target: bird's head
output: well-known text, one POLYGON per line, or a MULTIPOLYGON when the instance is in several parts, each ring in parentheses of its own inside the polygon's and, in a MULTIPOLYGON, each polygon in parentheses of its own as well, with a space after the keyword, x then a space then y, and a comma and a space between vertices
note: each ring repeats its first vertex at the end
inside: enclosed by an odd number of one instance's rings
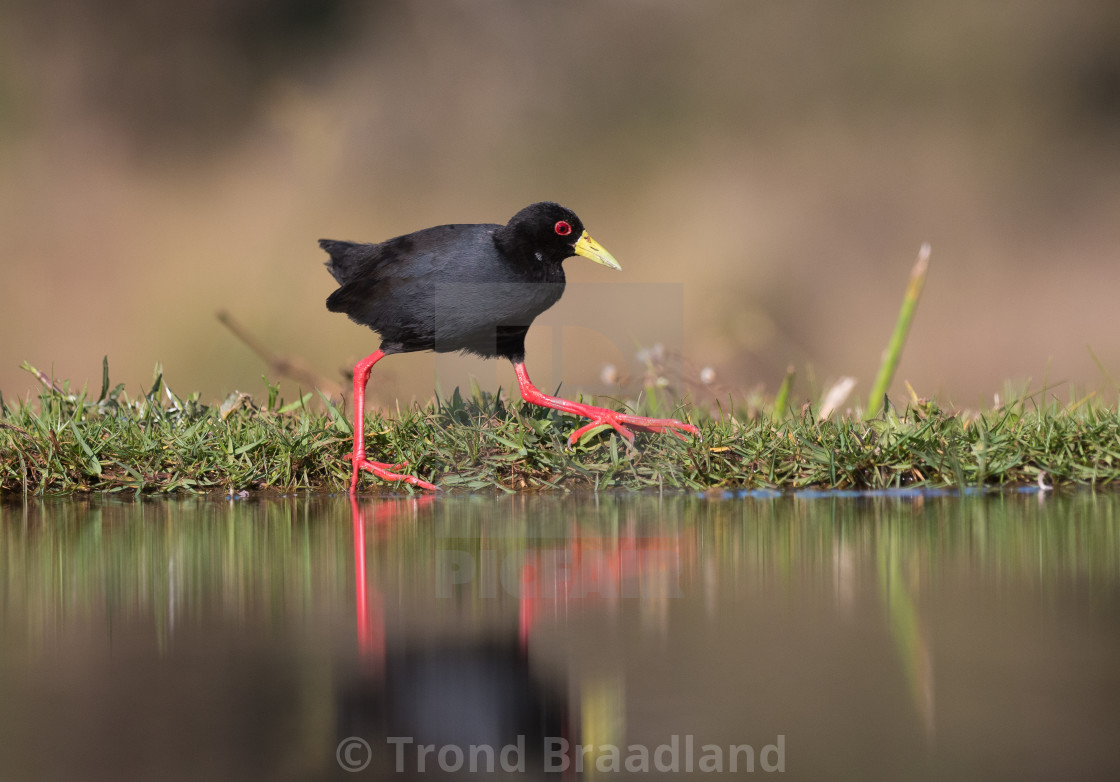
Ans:
POLYGON ((587 233, 580 218, 572 211, 558 204, 550 202, 541 202, 525 207, 510 219, 507 228, 522 248, 529 251, 542 261, 547 260, 560 261, 574 255, 579 255, 613 269, 620 270, 620 266, 613 256, 587 233))

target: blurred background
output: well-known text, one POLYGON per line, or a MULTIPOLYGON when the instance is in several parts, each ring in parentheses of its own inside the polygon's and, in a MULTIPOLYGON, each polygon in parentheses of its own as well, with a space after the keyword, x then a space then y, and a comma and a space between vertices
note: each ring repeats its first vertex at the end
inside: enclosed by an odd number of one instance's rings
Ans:
MULTIPOLYGON (((989 405, 1006 381, 1068 383, 1115 398, 1120 356, 1116 310, 1120 249, 1120 4, 1103 1, 865 0, 843 4, 710 2, 361 2, 357 0, 120 0, 111 4, 10 0, 0 5, 0 384, 8 402, 37 387, 21 361, 97 390, 106 353, 114 379, 138 394, 161 361, 171 388, 213 401, 236 389, 260 394, 267 365, 215 317, 222 309, 269 348, 343 387, 343 371, 377 346, 377 336, 324 309, 333 285, 315 241, 320 237, 372 241, 446 222, 502 222, 532 200, 555 200, 571 206, 624 267, 620 274, 574 258, 566 266, 573 288, 530 336, 529 366, 540 385, 605 393, 632 376, 637 350, 661 343, 681 352, 685 380, 711 367, 714 393, 775 392, 788 364, 798 368, 797 398, 844 374, 858 378, 855 396, 865 400, 921 242, 933 244, 930 276, 891 395, 903 398, 906 386, 961 406, 989 405)), ((508 364, 419 354, 379 364, 370 393, 382 404, 423 398, 476 377, 485 389, 513 384, 508 364)), ((281 391, 291 400, 299 383, 284 380, 281 391)))

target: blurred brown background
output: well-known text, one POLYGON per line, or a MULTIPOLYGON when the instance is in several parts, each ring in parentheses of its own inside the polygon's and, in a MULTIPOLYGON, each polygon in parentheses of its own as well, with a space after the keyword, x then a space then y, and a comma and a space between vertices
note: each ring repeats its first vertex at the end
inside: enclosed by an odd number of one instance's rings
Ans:
MULTIPOLYGON (((566 263, 570 282, 621 285, 611 334, 580 334, 582 292, 570 289, 556 325, 531 334, 529 365, 539 383, 599 391, 602 362, 634 362, 630 346, 680 343, 688 372, 711 365, 725 390, 775 389, 788 363, 798 367, 800 397, 831 377, 854 375, 864 400, 894 320, 911 263, 923 240, 934 246, 931 273, 896 383, 967 406, 990 402, 1007 380, 1068 381, 1115 396, 1115 384, 1094 363, 1088 344, 1111 374, 1120 376, 1116 300, 1120 255, 1120 4, 1101 1, 769 3, 753 2, 360 2, 356 0, 141 0, 95 3, 9 0, 0 7, 0 386, 9 401, 35 387, 21 360, 98 389, 102 354, 108 354, 114 378, 138 393, 161 361, 172 389, 211 401, 236 388, 260 393, 265 365, 214 318, 224 308, 279 353, 302 357, 319 373, 344 384, 339 371, 378 345, 375 335, 324 309, 332 284, 315 241, 320 237, 373 241, 444 222, 502 222, 531 200, 554 199, 574 208, 625 269, 616 274, 576 258, 566 263), (647 284, 670 299, 650 306, 632 292, 647 284), (587 336, 590 357, 578 358, 574 344, 587 336)), ((429 397, 437 379, 445 391, 474 375, 489 389, 513 381, 508 365, 418 354, 379 365, 371 389, 381 402, 429 397)))

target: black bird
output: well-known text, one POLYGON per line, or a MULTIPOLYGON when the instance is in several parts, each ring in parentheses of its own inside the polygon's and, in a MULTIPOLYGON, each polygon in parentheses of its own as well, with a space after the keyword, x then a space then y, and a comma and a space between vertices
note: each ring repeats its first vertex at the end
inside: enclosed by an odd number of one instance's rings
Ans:
POLYGON ((385 480, 403 481, 429 490, 437 487, 416 477, 394 472, 405 467, 366 460, 364 445, 364 392, 373 365, 388 354, 427 350, 439 352, 467 351, 485 357, 504 357, 512 361, 524 401, 593 419, 570 434, 570 444, 591 429, 607 424, 632 443, 633 434, 628 427, 651 432, 698 433, 697 428, 677 420, 640 417, 545 395, 531 383, 525 367, 525 334, 534 319, 561 298, 566 280, 561 262, 576 254, 616 270, 621 268, 611 255, 584 230, 582 222, 573 212, 551 201, 526 206, 505 224, 452 224, 425 229, 374 245, 323 239, 318 244, 331 256, 326 266, 340 286, 326 300, 329 311, 340 312, 381 335, 380 348, 354 366, 354 438, 350 494, 355 493, 362 468, 385 480))

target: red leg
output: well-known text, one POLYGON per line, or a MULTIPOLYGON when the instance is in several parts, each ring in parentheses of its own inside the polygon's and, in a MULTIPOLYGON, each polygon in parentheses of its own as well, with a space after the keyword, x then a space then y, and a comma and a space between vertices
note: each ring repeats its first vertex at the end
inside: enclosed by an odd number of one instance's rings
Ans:
POLYGON ((373 366, 386 355, 382 350, 378 350, 357 363, 354 370, 354 436, 352 458, 353 471, 349 494, 356 495, 360 470, 367 470, 383 480, 394 481, 402 481, 429 490, 436 490, 437 487, 414 476, 399 474, 393 471, 402 469, 408 463, 390 464, 371 461, 365 458, 364 435, 364 403, 365 389, 373 366))
POLYGON ((574 444, 586 432, 599 426, 607 425, 612 427, 632 444, 634 435, 627 426, 643 431, 656 432, 670 432, 687 441, 682 432, 699 435, 699 430, 693 426, 674 419, 658 419, 620 413, 607 409, 550 396, 543 393, 532 384, 523 361, 514 364, 522 398, 527 402, 585 417, 592 418, 591 422, 573 431, 569 438, 569 444, 574 444))

